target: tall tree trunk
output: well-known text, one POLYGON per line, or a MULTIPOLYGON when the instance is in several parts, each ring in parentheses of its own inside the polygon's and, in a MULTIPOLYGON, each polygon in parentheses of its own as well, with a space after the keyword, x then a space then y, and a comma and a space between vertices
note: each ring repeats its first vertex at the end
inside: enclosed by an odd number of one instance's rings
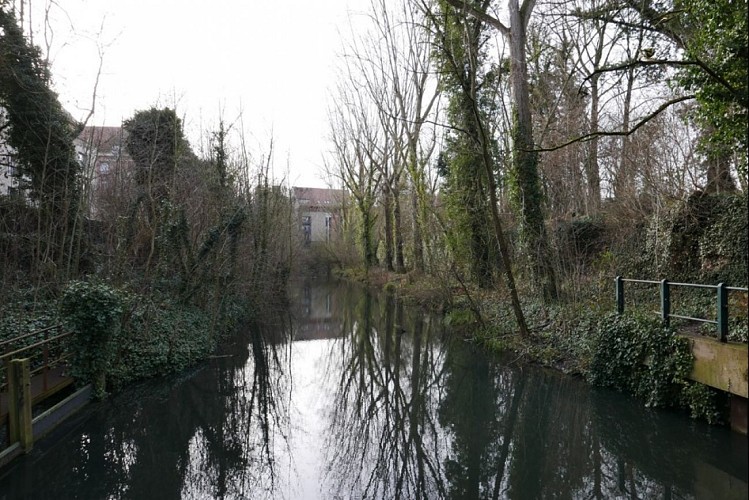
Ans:
POLYGON ((404 247, 401 218, 400 197, 400 179, 396 179, 393 188, 393 217, 395 253, 395 270, 398 274, 404 272, 405 267, 404 260, 404 247))
MULTIPOLYGON (((518 0, 509 0, 509 8, 512 33, 509 37, 511 61, 510 75, 513 98, 513 157, 512 174, 515 184, 513 192, 515 205, 521 216, 521 233, 526 249, 529 253, 535 278, 541 284, 544 301, 555 301, 558 297, 555 274, 551 264, 542 208, 542 198, 538 170, 538 158, 533 138, 532 121, 525 48, 527 19, 530 13, 519 8, 518 0)), ((532 4, 525 3, 524 9, 532 8, 532 4)))
POLYGON ((421 216, 419 198, 417 191, 416 183, 412 181, 411 198, 412 220, 413 244, 413 250, 414 260, 413 267, 418 272, 424 272, 425 268, 423 246, 421 216))
POLYGON ((385 263, 388 271, 394 271, 393 263, 394 257, 393 232, 393 222, 392 195, 391 186, 386 184, 383 190, 383 202, 385 241, 385 263))
MULTIPOLYGON (((707 141, 703 141, 710 144, 710 150, 707 151, 705 163, 706 169, 706 184, 705 191, 709 193, 721 193, 732 192, 736 190, 736 185, 730 171, 732 151, 728 148, 720 143, 714 145, 707 141)), ((712 126, 703 131, 704 136, 714 135, 716 131, 712 126)))
MULTIPOLYGON (((614 196, 619 200, 623 200, 628 198, 633 199, 636 194, 633 168, 629 159, 629 135, 622 136, 619 165, 615 176, 614 189, 614 196)), ((630 126, 631 105, 634 81, 634 70, 630 67, 627 72, 627 84, 624 101, 622 130, 628 131, 630 126)))
MULTIPOLYGON (((600 176, 598 164, 598 151, 599 141, 597 135, 588 142, 588 153, 585 166, 586 179, 587 183, 587 203, 586 210, 588 214, 595 214, 600 208, 601 197, 600 192, 600 176)), ((599 128, 599 102, 600 98, 599 91, 599 74, 595 74, 590 78, 591 86, 590 133, 597 133, 599 128)), ((603 47, 601 42, 597 48, 596 57, 596 67, 597 67, 603 47)))

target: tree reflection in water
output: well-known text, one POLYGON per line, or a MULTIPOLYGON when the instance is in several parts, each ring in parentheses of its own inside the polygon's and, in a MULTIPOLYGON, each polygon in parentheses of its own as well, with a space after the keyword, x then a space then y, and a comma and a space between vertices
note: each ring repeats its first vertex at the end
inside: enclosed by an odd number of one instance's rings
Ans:
MULTIPOLYGON (((214 382, 205 384, 206 392, 215 387, 225 403, 216 408, 214 414, 207 416, 190 440, 188 466, 183 477, 181 498, 275 498, 274 493, 278 486, 275 453, 277 440, 287 440, 283 430, 288 428, 288 409, 282 395, 286 392, 284 371, 287 337, 278 333, 289 331, 289 326, 264 324, 250 327, 237 344, 248 350, 245 363, 216 370, 214 382)), ((194 402, 199 406, 200 400, 194 402)))
POLYGON ((393 296, 377 296, 351 285, 306 285, 299 293, 291 344, 289 323, 249 327, 222 356, 181 377, 151 382, 89 409, 67 426, 68 436, 43 442, 0 478, 0 498, 303 498, 461 499, 538 498, 747 498, 747 438, 696 422, 674 412, 649 410, 623 395, 592 390, 576 379, 534 367, 519 367, 492 357, 444 330, 440 321, 421 311, 408 309, 393 296))
POLYGON ((15 498, 25 493, 38 498, 276 498, 275 441, 286 439, 280 429, 286 428, 287 410, 281 394, 286 391, 282 367, 288 351, 288 325, 249 325, 220 356, 194 371, 172 378, 147 382, 85 411, 86 418, 69 431, 72 439, 63 439, 48 450, 39 444, 32 455, 21 460, 0 482, 0 498, 15 498), (49 455, 51 464, 38 466, 49 455), (3 492, 11 492, 11 497, 4 497, 3 492))
POLYGON ((440 430, 433 411, 439 399, 443 351, 440 343, 433 340, 433 323, 427 319, 404 315, 402 303, 389 296, 379 301, 368 292, 356 296, 356 305, 344 307, 343 338, 332 347, 336 352, 330 359, 338 378, 329 420, 327 438, 328 464, 327 473, 337 496, 343 498, 435 498, 444 496, 442 461, 444 453, 440 430))
POLYGON ((730 433, 687 420, 683 415, 644 409, 638 403, 618 394, 593 392, 579 380, 535 367, 520 367, 489 357, 466 342, 442 334, 441 324, 418 310, 407 315, 401 302, 389 296, 379 299, 366 291, 359 294, 346 290, 341 337, 331 344, 325 360, 334 389, 326 430, 327 468, 323 491, 336 498, 472 499, 527 498, 699 498, 702 486, 695 481, 695 471, 728 483, 726 493, 732 498, 746 498, 746 442, 731 441, 737 451, 721 464, 719 449, 730 433))

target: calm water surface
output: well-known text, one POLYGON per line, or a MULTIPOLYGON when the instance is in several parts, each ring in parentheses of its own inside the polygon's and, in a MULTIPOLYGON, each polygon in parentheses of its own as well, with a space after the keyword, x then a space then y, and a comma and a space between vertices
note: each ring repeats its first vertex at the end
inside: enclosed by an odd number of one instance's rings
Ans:
POLYGON ((273 326, 249 327, 219 355, 189 373, 140 385, 104 402, 90 406, 0 476, 0 499, 33 498, 133 499, 210 498, 296 499, 401 498, 406 499, 581 498, 747 498, 747 439, 725 429, 709 427, 678 413, 648 410, 621 394, 591 390, 579 381, 537 368, 521 367, 482 354, 463 341, 450 340, 438 319, 405 308, 392 298, 374 296, 348 284, 306 283, 294 288, 292 310, 273 326))

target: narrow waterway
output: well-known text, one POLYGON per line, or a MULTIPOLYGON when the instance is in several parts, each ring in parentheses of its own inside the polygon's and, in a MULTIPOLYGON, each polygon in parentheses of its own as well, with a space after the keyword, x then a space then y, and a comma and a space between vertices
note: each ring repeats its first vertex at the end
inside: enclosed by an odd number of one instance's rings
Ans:
POLYGON ((88 408, 0 475, 0 499, 36 498, 133 499, 209 498, 296 499, 400 498, 407 499, 664 498, 747 498, 747 439, 724 428, 711 428, 680 413, 644 409, 640 403, 620 394, 593 390, 578 380, 534 367, 522 367, 485 355, 467 343, 450 336, 436 318, 409 309, 390 297, 373 295, 349 284, 307 283, 294 287, 292 310, 278 316, 275 326, 249 327, 213 359, 180 376, 148 382, 88 408))

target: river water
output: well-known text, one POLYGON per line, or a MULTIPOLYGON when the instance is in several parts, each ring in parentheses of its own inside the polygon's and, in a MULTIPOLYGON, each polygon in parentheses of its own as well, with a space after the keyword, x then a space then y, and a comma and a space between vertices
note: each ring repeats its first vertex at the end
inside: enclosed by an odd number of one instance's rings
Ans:
POLYGON ((437 318, 407 308, 391 297, 373 295, 353 285, 327 283, 303 283, 293 287, 291 311, 277 314, 273 325, 248 327, 215 357, 181 376, 151 381, 86 408, 0 475, 0 499, 32 498, 135 499, 207 498, 298 499, 400 498, 404 499, 575 498, 747 498, 747 439, 724 428, 709 427, 680 413, 645 409, 641 403, 617 393, 593 390, 577 379, 487 356, 468 343, 450 336, 437 318))

